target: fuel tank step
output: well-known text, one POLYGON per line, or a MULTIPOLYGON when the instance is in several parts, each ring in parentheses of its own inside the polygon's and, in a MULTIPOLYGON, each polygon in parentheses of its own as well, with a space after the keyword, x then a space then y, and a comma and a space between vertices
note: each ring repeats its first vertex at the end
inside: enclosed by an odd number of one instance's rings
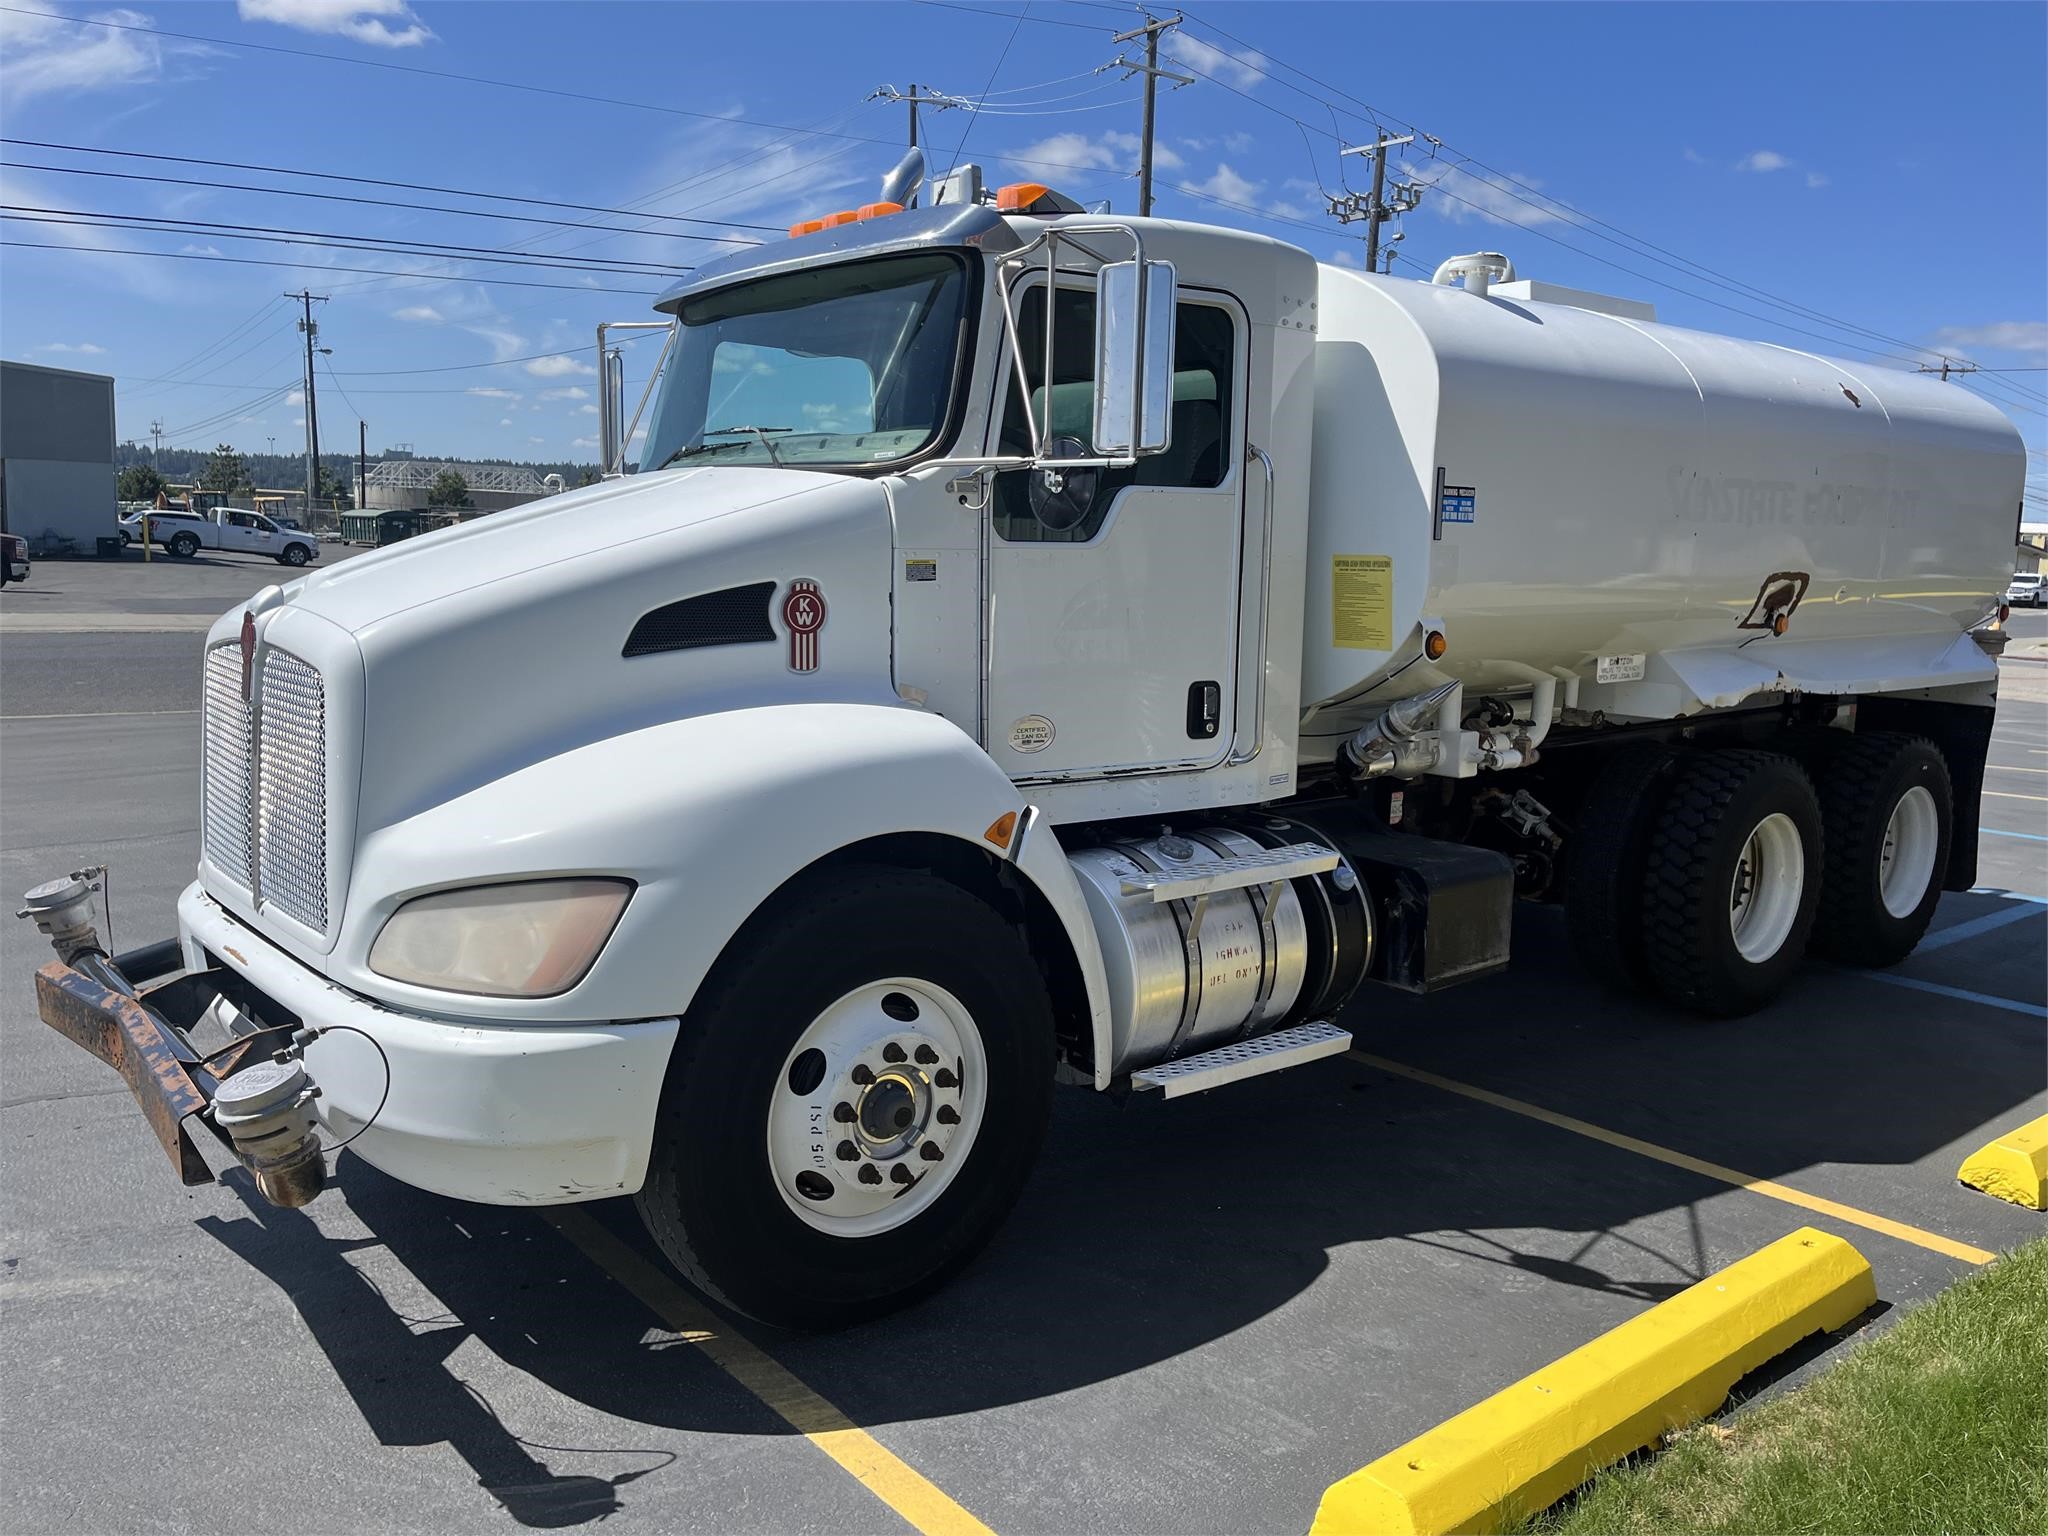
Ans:
POLYGON ((1125 896, 1149 895, 1155 904, 1318 874, 1334 869, 1339 855, 1329 847, 1311 843, 1300 843, 1246 855, 1239 855, 1142 875, 1125 876, 1120 883, 1125 896))
POLYGON ((1135 1090, 1159 1090, 1164 1100, 1209 1090, 1240 1080, 1288 1068, 1347 1050, 1353 1041, 1350 1032, 1327 1022, 1310 1022, 1131 1073, 1130 1083, 1135 1090))

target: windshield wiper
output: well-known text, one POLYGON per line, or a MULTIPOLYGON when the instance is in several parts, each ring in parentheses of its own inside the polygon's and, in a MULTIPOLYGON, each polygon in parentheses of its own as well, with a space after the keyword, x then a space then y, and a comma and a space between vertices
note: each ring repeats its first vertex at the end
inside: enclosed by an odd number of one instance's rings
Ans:
MULTIPOLYGON (((783 426, 765 426, 748 424, 705 429, 704 438, 750 434, 758 438, 773 463, 779 467, 781 463, 769 434, 792 432, 794 428, 783 426)), ((665 461, 663 467, 696 454, 737 446, 729 443, 701 442, 680 448, 665 461)))

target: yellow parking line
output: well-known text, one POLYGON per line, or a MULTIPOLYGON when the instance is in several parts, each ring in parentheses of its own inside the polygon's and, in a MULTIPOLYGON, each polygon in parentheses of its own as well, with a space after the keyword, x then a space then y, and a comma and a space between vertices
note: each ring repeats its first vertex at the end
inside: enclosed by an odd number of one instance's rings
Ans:
POLYGON ((990 1529, 757 1346, 730 1329, 705 1305, 584 1212, 566 1205, 542 1212, 552 1225, 599 1267, 648 1307, 665 1326, 698 1350, 925 1536, 994 1536, 990 1529))
POLYGON ((1717 1164, 1513 1098, 1359 1050, 1351 1050, 1348 1056, 1382 1071, 1497 1107, 1680 1168, 1967 1262, 1980 1265, 1994 1261, 1996 1254, 1978 1247, 1717 1164))

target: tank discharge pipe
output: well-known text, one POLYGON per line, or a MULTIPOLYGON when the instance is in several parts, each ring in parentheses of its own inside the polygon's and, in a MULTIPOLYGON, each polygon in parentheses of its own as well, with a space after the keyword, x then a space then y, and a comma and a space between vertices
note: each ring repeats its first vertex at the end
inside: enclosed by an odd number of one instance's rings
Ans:
POLYGON ((1508 257, 1499 252, 1476 252, 1450 257, 1440 264, 1431 278, 1432 285, 1447 286, 1462 276, 1466 291, 1485 298, 1492 281, 1511 282, 1517 280, 1514 265, 1508 257))
POLYGON ((1461 686, 1454 680, 1390 705, 1345 743, 1344 754, 1368 778, 1394 773, 1408 778, 1423 773, 1438 761, 1440 746, 1436 740, 1416 740, 1418 733, 1435 718, 1437 707, 1461 686))

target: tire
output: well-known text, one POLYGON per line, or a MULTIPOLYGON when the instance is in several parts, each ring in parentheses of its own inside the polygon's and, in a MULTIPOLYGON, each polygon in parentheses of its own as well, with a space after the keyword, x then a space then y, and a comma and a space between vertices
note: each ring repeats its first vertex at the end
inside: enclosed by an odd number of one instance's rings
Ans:
POLYGON ((1896 963, 1908 955, 1924 935, 1941 894, 1951 849, 1953 797, 1946 761, 1930 741, 1900 733, 1850 737, 1820 781, 1820 801, 1826 837, 1826 858, 1813 943, 1816 951, 1849 964, 1878 967, 1896 963))
POLYGON ((1812 783, 1796 761, 1774 753, 1744 749, 1706 752, 1681 767, 1653 828, 1642 889, 1642 918, 1646 963, 1658 991, 1678 1006, 1709 1016, 1730 1017, 1756 1011, 1784 987, 1799 963, 1818 908, 1823 864, 1822 820, 1812 783))
POLYGON ((180 559, 192 559, 200 547, 200 542, 197 536, 188 531, 174 535, 169 541, 167 547, 169 553, 180 559))
MULTIPOLYGON (((979 899, 935 876, 857 865, 825 874, 755 918, 724 957, 688 1011, 667 1076, 648 1175, 635 1203, 658 1246, 692 1282, 744 1315, 782 1327, 828 1330, 874 1317, 930 1294, 968 1262, 999 1226, 1021 1190, 1048 1125, 1054 1058, 1053 1012, 1043 979, 1014 929, 979 899), (848 1075, 888 1058, 819 1033, 837 1027, 942 1033, 960 1027, 955 1123, 923 1101, 926 1141, 950 1135, 954 1162, 913 1160, 923 1141, 892 1155, 859 1156, 849 1135, 865 1137, 883 1080, 848 1075), (808 1163, 776 1156, 792 1117, 809 1128, 808 1163), (906 1206, 862 1210, 901 1179, 906 1206), (901 984, 923 1002, 906 1015, 903 992, 880 989, 901 984), (986 1068, 977 1086, 972 1064, 977 1047, 986 1068), (826 1122, 853 1114, 855 1126, 826 1122), (827 1050, 798 1049, 818 1039, 827 1050)), ((945 1060, 919 1051, 935 1082, 945 1083, 945 1060)))
POLYGON ((124 550, 132 546, 134 539, 133 535, 128 529, 124 528, 120 532, 120 536, 124 550))
POLYGON ((305 545, 296 542, 287 545, 279 556, 281 563, 295 568, 304 566, 311 558, 310 552, 305 545))
POLYGON ((1617 990, 1641 989, 1650 984, 1641 935, 1640 893, 1651 829, 1680 759, 1670 749, 1653 743, 1616 750, 1598 772, 1579 807, 1575 830, 1566 850, 1564 901, 1568 935, 1577 964, 1596 982, 1617 990))

